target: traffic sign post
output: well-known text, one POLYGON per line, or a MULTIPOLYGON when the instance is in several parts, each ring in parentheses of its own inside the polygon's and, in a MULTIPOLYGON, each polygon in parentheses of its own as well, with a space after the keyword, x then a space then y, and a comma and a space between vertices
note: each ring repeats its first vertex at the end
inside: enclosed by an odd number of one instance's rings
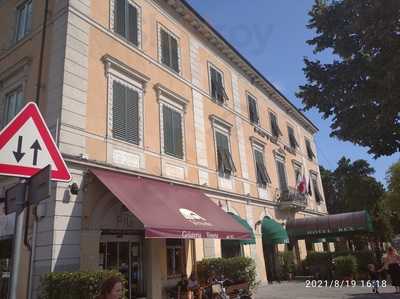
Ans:
POLYGON ((27 178, 27 182, 20 183, 6 191, 6 214, 16 212, 16 218, 15 233, 13 251, 13 263, 11 276, 10 299, 16 299, 16 295, 23 231, 24 214, 27 213, 26 223, 29 224, 29 206, 37 204, 51 195, 50 180, 67 182, 71 180, 71 176, 61 155, 53 139, 37 106, 34 102, 29 102, 3 129, 0 133, 0 175, 27 178), (23 210, 28 205, 28 211, 23 210))

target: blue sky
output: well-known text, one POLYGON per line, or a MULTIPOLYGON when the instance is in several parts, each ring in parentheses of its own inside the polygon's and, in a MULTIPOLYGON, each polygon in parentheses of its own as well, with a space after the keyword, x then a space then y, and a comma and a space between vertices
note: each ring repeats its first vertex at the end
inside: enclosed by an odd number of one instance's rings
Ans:
MULTIPOLYGON (((266 0, 187 0, 191 5, 209 22, 243 55, 296 106, 302 108, 302 103, 295 95, 299 85, 305 83, 305 77, 303 71, 303 57, 315 57, 312 51, 312 47, 307 45, 305 41, 313 37, 314 33, 305 27, 309 19, 308 12, 314 1, 310 0, 282 0, 278 1, 266 0)), ((317 126, 320 130, 316 137, 319 162, 328 169, 336 169, 337 161, 344 155, 352 160, 361 159, 367 160, 376 170, 375 177, 385 184, 385 173, 389 166, 400 159, 399 154, 381 158, 375 160, 367 153, 367 149, 329 137, 330 129, 330 121, 322 119, 320 114, 314 109, 305 113, 317 126)), ((332 58, 331 53, 323 53, 317 57, 322 61, 329 62, 332 58)))

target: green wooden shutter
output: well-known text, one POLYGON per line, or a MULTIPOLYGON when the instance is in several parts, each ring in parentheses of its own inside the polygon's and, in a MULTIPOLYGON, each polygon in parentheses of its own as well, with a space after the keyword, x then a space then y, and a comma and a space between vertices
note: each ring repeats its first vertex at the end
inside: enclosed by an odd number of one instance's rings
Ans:
POLYGON ((259 120, 258 116, 256 103, 255 99, 250 96, 248 96, 249 110, 250 121, 254 123, 258 123, 259 120))
POLYGON ((114 22, 114 31, 124 37, 126 37, 126 0, 115 0, 114 22))
POLYGON ((217 100, 218 96, 218 92, 217 85, 218 84, 217 79, 217 71, 213 68, 211 66, 210 70, 211 82, 211 97, 215 100, 217 100))
POLYGON ((172 110, 172 125, 173 129, 174 147, 174 153, 177 157, 182 158, 183 158, 183 146, 182 125, 182 117, 180 113, 174 110, 172 110))
POLYGON ((216 99, 221 103, 225 102, 224 101, 224 91, 222 79, 222 75, 218 72, 216 70, 216 92, 217 94, 216 99))
POLYGON ((173 128, 172 111, 171 109, 164 105, 163 106, 163 116, 164 144, 164 152, 170 154, 174 154, 174 143, 173 128))
POLYGON ((279 161, 277 161, 277 168, 278 172, 279 184, 281 191, 287 190, 287 184, 285 170, 285 166, 283 162, 279 161))
POLYGON ((118 139, 125 140, 126 138, 126 115, 125 110, 126 96, 125 87, 121 84, 115 81, 113 83, 113 137, 118 139))
POLYGON ((171 55, 171 62, 170 67, 174 70, 179 73, 179 62, 178 47, 178 43, 176 39, 174 37, 170 36, 170 43, 171 47, 170 51, 171 55))
POLYGON ((126 87, 125 89, 126 91, 126 139, 127 141, 135 144, 139 144, 139 96, 137 91, 131 89, 126 87))
POLYGON ((288 127, 288 132, 290 145, 293 149, 294 148, 298 147, 298 144, 296 139, 294 135, 294 131, 292 127, 288 127))
POLYGON ((227 160, 226 151, 230 152, 229 151, 229 147, 228 140, 227 136, 216 131, 215 133, 217 146, 217 154, 219 155, 218 160, 218 167, 219 171, 225 173, 229 172, 229 163, 227 160))
POLYGON ((167 32, 166 32, 162 29, 160 29, 161 43, 161 59, 162 63, 168 66, 170 66, 171 56, 170 49, 170 45, 169 36, 167 32))
POLYGON ((128 35, 127 39, 132 43, 136 45, 138 45, 138 16, 137 9, 134 5, 128 4, 128 25, 127 32, 128 30, 128 35))

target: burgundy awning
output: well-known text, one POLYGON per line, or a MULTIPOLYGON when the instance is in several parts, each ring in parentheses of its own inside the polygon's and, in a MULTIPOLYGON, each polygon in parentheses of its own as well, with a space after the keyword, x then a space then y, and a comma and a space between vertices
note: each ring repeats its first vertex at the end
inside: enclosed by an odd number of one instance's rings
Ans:
POLYGON ((199 190, 189 187, 164 182, 155 180, 116 172, 97 169, 91 169, 91 171, 124 205, 143 223, 145 231, 145 238, 180 238, 187 239, 202 238, 225 239, 235 239, 246 240, 251 239, 250 233, 231 216, 226 213, 199 190))

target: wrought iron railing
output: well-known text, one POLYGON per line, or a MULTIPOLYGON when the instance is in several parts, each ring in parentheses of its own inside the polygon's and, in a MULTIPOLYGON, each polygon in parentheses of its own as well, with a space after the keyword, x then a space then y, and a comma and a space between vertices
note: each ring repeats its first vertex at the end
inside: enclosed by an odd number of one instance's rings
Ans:
POLYGON ((301 208, 305 208, 307 205, 307 198, 305 194, 300 192, 295 188, 291 187, 286 188, 288 189, 282 190, 280 192, 279 197, 278 199, 279 203, 285 206, 291 206, 291 205, 300 207, 301 208))

